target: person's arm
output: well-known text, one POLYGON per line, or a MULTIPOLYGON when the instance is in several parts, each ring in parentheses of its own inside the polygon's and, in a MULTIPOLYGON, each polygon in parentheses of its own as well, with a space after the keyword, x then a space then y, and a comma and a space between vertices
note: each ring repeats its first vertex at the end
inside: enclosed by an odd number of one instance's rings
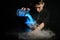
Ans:
POLYGON ((43 29, 44 27, 44 22, 42 22, 42 23, 38 25, 39 26, 34 28, 36 29, 32 31, 38 31, 43 29))
POLYGON ((36 29, 32 31, 36 31, 41 30, 49 26, 49 13, 47 11, 46 13, 44 12, 45 13, 44 16, 43 20, 42 21, 38 26, 39 27, 34 28, 36 29))

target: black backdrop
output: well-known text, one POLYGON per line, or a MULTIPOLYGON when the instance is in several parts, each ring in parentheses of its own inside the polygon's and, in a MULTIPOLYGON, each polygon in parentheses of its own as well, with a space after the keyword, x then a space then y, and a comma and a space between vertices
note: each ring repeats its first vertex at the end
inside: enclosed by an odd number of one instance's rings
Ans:
POLYGON ((54 1, 50 0, 48 2, 47 8, 50 12, 51 16, 50 14, 50 19, 51 25, 50 26, 53 31, 57 34, 57 40, 58 40, 58 39, 60 36, 60 31, 59 33, 60 27, 60 20, 59 22, 60 19, 59 12, 60 14, 59 9, 60 9, 59 6, 59 1, 57 0, 52 0, 54 1))
MULTIPOLYGON (((7 12, 3 14, 5 15, 1 16, 3 17, 3 21, 1 22, 3 22, 2 27, 3 25, 2 30, 4 33, 7 32, 11 32, 13 30, 17 31, 14 29, 17 28, 16 25, 17 27, 16 22, 16 13, 15 15, 17 8, 18 10, 18 5, 19 5, 17 0, 9 0, 11 1, 7 1, 9 2, 5 4, 4 8, 4 12, 7 12)), ((57 37, 57 40, 60 36, 59 37, 60 34, 59 32, 60 28, 60 24, 59 26, 60 22, 59 19, 60 21, 59 17, 60 19, 59 15, 60 17, 59 12, 60 14, 59 9, 59 1, 57 0, 47 0, 47 6, 46 6, 49 11, 51 16, 50 17, 50 24, 51 22, 50 26, 52 27, 50 27, 52 30, 53 31, 56 33, 57 37)), ((3 5, 4 5, 4 4, 3 3, 3 5)), ((3 12, 3 11, 2 10, 2 12, 3 12)))

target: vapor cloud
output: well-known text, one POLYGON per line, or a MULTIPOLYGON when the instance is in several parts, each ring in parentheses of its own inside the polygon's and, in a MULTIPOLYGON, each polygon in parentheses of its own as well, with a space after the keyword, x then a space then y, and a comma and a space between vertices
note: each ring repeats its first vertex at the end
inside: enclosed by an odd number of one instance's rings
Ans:
POLYGON ((17 34, 20 36, 17 38, 21 39, 19 38, 28 39, 49 39, 53 37, 54 36, 56 35, 51 31, 49 30, 43 30, 41 31, 37 31, 33 33, 30 32, 26 33, 21 33, 17 34))

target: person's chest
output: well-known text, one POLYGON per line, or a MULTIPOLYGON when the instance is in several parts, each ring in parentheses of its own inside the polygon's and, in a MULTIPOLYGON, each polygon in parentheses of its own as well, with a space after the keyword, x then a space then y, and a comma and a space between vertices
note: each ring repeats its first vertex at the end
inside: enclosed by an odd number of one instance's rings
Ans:
POLYGON ((39 24, 44 20, 44 18, 45 14, 41 12, 42 13, 36 13, 31 15, 35 21, 39 24))

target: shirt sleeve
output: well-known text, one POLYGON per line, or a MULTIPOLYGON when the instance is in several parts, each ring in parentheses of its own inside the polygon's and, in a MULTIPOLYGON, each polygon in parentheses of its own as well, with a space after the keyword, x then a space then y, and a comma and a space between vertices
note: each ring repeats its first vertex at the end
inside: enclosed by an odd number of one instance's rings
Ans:
POLYGON ((45 9, 44 12, 44 16, 42 22, 44 22, 45 26, 44 28, 48 28, 50 21, 50 12, 49 14, 48 10, 45 9))
POLYGON ((50 22, 49 21, 50 17, 50 13, 48 12, 49 11, 45 9, 40 13, 39 17, 40 15, 38 22, 37 20, 38 24, 42 24, 40 23, 44 22, 44 26, 46 27, 43 28, 48 28, 50 22))

